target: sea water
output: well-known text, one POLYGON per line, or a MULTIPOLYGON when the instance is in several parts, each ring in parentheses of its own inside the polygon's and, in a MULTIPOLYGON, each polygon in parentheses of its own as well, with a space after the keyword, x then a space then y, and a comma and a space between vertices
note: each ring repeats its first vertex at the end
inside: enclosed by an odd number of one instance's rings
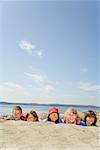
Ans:
POLYGON ((30 111, 31 110, 33 110, 39 113, 48 113, 48 109, 53 106, 56 106, 59 110, 60 114, 64 114, 64 113, 69 107, 73 107, 77 109, 77 111, 81 112, 84 111, 92 109, 93 110, 100 110, 100 107, 93 106, 89 106, 75 105, 58 105, 56 104, 52 105, 54 104, 49 105, 39 104, 40 105, 36 104, 21 104, 23 103, 19 104, 21 103, 17 104, 13 104, 15 103, 9 104, 8 103, 4 104, 0 103, 0 116, 5 115, 10 115, 13 107, 17 105, 21 106, 21 107, 23 111, 23 113, 26 113, 30 111))

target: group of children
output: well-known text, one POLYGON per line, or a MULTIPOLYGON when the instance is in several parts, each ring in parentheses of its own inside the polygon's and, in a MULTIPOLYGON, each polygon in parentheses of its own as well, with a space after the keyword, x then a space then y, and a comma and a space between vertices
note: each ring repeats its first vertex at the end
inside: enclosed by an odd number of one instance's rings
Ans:
POLYGON ((18 120, 29 121, 36 122, 40 121, 45 122, 49 122, 47 121, 57 124, 59 123, 64 124, 74 124, 84 126, 96 126, 97 118, 95 112, 92 110, 85 111, 83 116, 79 116, 77 110, 74 108, 68 108, 65 112, 62 118, 60 116, 59 109, 56 107, 51 107, 49 108, 47 118, 42 120, 39 120, 39 118, 36 112, 36 111, 31 110, 30 112, 25 115, 23 115, 22 110, 23 109, 19 106, 15 106, 12 110, 12 115, 10 116, 3 116, 3 119, 8 120, 18 120))

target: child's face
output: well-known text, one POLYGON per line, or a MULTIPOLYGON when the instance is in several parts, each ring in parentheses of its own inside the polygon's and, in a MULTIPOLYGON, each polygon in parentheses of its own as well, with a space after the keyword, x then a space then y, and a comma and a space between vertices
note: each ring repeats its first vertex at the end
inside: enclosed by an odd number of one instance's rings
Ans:
POLYGON ((31 114, 29 114, 27 118, 27 121, 34 121, 32 122, 36 121, 36 118, 31 114))
POLYGON ((86 119, 86 123, 89 127, 90 126, 94 123, 95 119, 92 115, 91 117, 87 117, 86 119))
POLYGON ((14 109, 12 112, 12 114, 15 120, 20 120, 21 115, 21 111, 19 110, 14 109))
POLYGON ((58 114, 56 113, 51 113, 49 117, 50 117, 51 121, 54 122, 58 119, 58 114))
POLYGON ((70 111, 67 113, 66 120, 68 123, 76 123, 77 115, 76 113, 70 111))

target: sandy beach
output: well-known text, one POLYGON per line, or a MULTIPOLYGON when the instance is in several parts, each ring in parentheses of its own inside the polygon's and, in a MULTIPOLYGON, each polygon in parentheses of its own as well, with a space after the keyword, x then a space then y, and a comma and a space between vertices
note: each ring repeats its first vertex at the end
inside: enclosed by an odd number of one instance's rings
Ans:
MULTIPOLYGON (((0 120, 0 150, 26 150, 24 149, 31 150, 81 150, 79 149, 84 150, 82 149, 89 150, 99 150, 100 146, 100 141, 100 118, 99 118, 97 123, 98 127, 85 127, 76 125, 62 124, 56 124, 40 122, 34 122, 36 123, 21 121, 5 121, 1 119, 0 120)), ((97 112, 98 116, 98 118, 100 114, 100 113, 97 112)))

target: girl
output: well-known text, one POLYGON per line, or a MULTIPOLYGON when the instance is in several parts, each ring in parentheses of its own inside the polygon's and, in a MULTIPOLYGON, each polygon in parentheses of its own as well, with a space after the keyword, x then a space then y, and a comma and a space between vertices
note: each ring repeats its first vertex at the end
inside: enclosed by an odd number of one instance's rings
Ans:
POLYGON ((66 112, 64 114, 64 123, 74 124, 79 125, 83 125, 82 122, 81 122, 76 109, 74 108, 68 108, 66 112))
POLYGON ((34 122, 38 121, 38 116, 36 112, 32 110, 28 113, 27 112, 26 119, 27 121, 31 121, 34 122))
POLYGON ((83 121, 85 122, 85 126, 96 126, 97 118, 95 113, 93 112, 95 111, 89 110, 85 112, 84 120, 83 121))
POLYGON ((54 124, 62 123, 62 121, 59 116, 59 111, 57 107, 51 107, 50 109, 49 107, 48 115, 47 119, 44 120, 44 122, 50 121, 51 122, 56 123, 54 124))

